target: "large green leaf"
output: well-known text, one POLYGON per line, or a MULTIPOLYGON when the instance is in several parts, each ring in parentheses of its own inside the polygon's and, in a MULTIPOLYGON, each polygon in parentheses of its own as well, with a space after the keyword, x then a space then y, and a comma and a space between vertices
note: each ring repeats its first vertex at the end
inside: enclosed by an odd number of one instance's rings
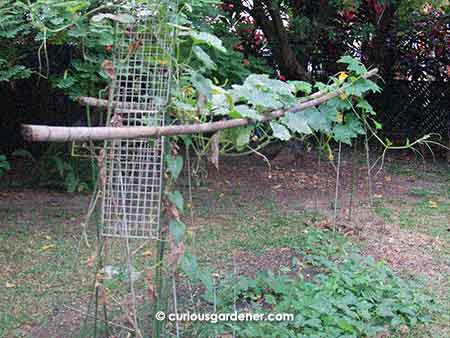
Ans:
POLYGON ((255 110, 246 105, 239 105, 235 107, 235 111, 239 114, 240 117, 257 120, 260 120, 264 117, 255 110))
POLYGON ((227 91, 220 87, 212 86, 212 96, 210 101, 211 105, 211 110, 214 115, 229 115, 232 110, 233 104, 233 100, 231 96, 227 91))
POLYGON ((303 81, 288 81, 287 83, 292 87, 292 91, 295 96, 298 92, 301 92, 307 95, 309 95, 310 94, 312 90, 312 86, 310 83, 303 81))
POLYGON ((235 143, 238 148, 241 148, 249 143, 251 134, 253 129, 253 127, 243 127, 239 128, 236 128, 236 138, 235 143))
POLYGON ((350 145, 352 138, 356 138, 360 134, 364 134, 365 131, 360 120, 352 113, 347 113, 344 118, 346 123, 342 124, 336 124, 333 129, 333 135, 335 140, 343 142, 350 145))
POLYGON ((338 63, 342 63, 347 65, 347 69, 352 72, 353 72, 358 75, 361 75, 367 72, 367 68, 358 60, 350 56, 346 55, 338 59, 338 63))
POLYGON ((124 13, 113 14, 109 13, 101 13, 95 15, 91 18, 92 22, 100 22, 106 19, 107 19, 118 22, 124 24, 131 24, 135 22, 135 18, 132 15, 124 13))
POLYGON ((312 107, 302 111, 304 115, 309 127, 315 131, 328 132, 331 130, 331 122, 327 117, 326 113, 314 107, 312 107))
POLYGON ((210 99, 212 98, 212 84, 211 80, 206 78, 201 74, 199 72, 193 71, 192 70, 190 79, 194 87, 198 92, 200 94, 210 99))
POLYGON ((198 271, 198 262, 196 257, 188 253, 185 253, 181 259, 180 262, 180 267, 181 269, 190 279, 194 281, 197 279, 198 271))
POLYGON ((284 125, 288 127, 291 131, 296 132, 302 134, 311 134, 312 132, 311 128, 308 125, 304 112, 300 111, 300 112, 293 113, 295 112, 289 112, 284 115, 280 120, 284 125))
POLYGON ((214 48, 222 52, 226 52, 226 50, 222 43, 222 41, 216 36, 212 34, 205 32, 201 32, 191 31, 189 34, 193 40, 194 44, 205 44, 214 48))
POLYGON ((87 36, 89 32, 88 25, 81 22, 77 23, 76 23, 73 28, 67 31, 67 35, 73 37, 78 38, 85 37, 87 36))
POLYGON ((364 94, 368 92, 371 92, 376 93, 381 91, 381 88, 374 82, 368 79, 361 78, 357 80, 350 86, 344 89, 345 93, 349 96, 356 96, 360 97, 364 94))
POLYGON ((169 171, 171 175, 173 180, 176 180, 181 172, 183 165, 183 161, 182 157, 178 155, 174 156, 169 155, 165 157, 166 159, 167 170, 169 171))
POLYGON ((343 318, 339 318, 338 320, 337 318, 337 324, 339 327, 340 328, 346 332, 351 333, 356 333, 354 328, 352 324, 351 324, 349 320, 343 318))
POLYGON ((177 209, 182 212, 184 212, 184 200, 182 194, 177 190, 176 190, 168 193, 168 198, 170 202, 174 204, 177 209))
POLYGON ((231 92, 235 101, 240 101, 244 100, 256 107, 258 107, 264 110, 278 109, 283 107, 283 103, 279 101, 278 96, 269 91, 263 91, 259 89, 255 88, 251 88, 247 86, 234 85, 231 92))
POLYGON ((273 131, 273 136, 281 140, 286 141, 290 139, 291 137, 291 135, 289 131, 286 127, 279 123, 274 121, 270 122, 270 124, 273 131))
POLYGON ((244 100, 256 107, 266 110, 285 108, 292 106, 297 100, 292 92, 293 88, 288 84, 282 81, 271 79, 266 75, 252 74, 246 78, 243 85, 233 85, 231 92, 236 102, 244 100))
POLYGON ((192 50, 194 54, 203 64, 207 69, 214 70, 218 67, 217 66, 207 53, 199 46, 194 46, 193 45, 192 50))
POLYGON ((182 241, 184 237, 186 228, 186 225, 180 221, 172 220, 169 222, 169 230, 171 235, 175 242, 176 243, 178 243, 182 241))
POLYGON ((3 170, 10 170, 11 168, 10 164, 7 159, 5 155, 0 155, 0 173, 2 169, 3 170))
POLYGON ((341 142, 351 145, 351 139, 356 137, 357 135, 355 132, 346 125, 336 124, 332 130, 334 139, 341 142))
POLYGON ((350 113, 345 114, 345 125, 346 125, 353 131, 357 134, 361 134, 361 135, 365 134, 365 131, 362 123, 358 117, 353 113, 350 112, 350 113))
POLYGON ((351 104, 348 100, 342 100, 339 98, 334 98, 319 106, 319 108, 325 115, 328 120, 337 122, 337 116, 338 112, 344 112, 351 109, 352 105, 351 104))
POLYGON ((367 100, 363 100, 357 103, 356 107, 359 108, 365 112, 370 114, 372 115, 376 115, 376 113, 373 108, 367 100))

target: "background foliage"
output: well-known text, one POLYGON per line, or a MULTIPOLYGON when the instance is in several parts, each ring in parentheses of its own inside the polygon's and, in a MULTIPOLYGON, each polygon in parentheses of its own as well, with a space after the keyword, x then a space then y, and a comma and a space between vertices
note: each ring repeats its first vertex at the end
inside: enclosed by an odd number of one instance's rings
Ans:
MULTIPOLYGON (((342 57, 349 54, 370 67, 379 66, 382 78, 409 78, 445 80, 449 77, 450 48, 449 37, 449 5, 447 0, 433 1, 359 1, 337 0, 320 2, 320 12, 316 1, 272 1, 266 0, 248 1, 182 0, 170 23, 179 27, 179 46, 175 60, 177 70, 172 115, 175 121, 207 121, 221 116, 258 118, 266 110, 289 106, 297 96, 308 95, 310 90, 303 84, 285 82, 305 80, 315 86, 313 90, 327 88, 329 76, 335 76, 347 66, 342 57), (250 95, 235 96, 242 90, 250 95), (257 101, 263 103, 259 108, 253 104, 257 101), (251 74, 267 74, 267 78, 257 75, 251 74)), ((67 101, 55 103, 55 111, 48 113, 50 102, 42 102, 43 98, 54 99, 68 95, 72 100, 81 95, 106 97, 108 78, 101 66, 104 60, 112 58, 115 22, 127 20, 126 16, 118 17, 103 15, 129 11, 125 1, 111 2, 77 0, 66 2, 55 0, 22 1, 5 0, 0 5, 0 87, 8 99, 7 112, 3 116, 5 128, 17 130, 20 122, 58 124, 86 124, 85 114, 78 106, 67 101)), ((268 126, 262 126, 221 133, 219 140, 221 153, 251 151, 278 139, 289 140, 286 126, 294 132, 294 139, 325 132, 329 141, 333 139, 347 142, 363 131, 349 104, 353 103, 351 97, 348 102, 335 100, 321 109, 308 111, 303 118, 289 116, 268 126), (314 114, 314 122, 307 119, 314 114), (326 119, 322 110, 328 110, 326 119)), ((202 137, 196 137, 190 141, 199 157, 207 155, 211 147, 211 139, 202 137)), ((3 146, 8 153, 21 145, 18 132, 8 132, 10 138, 3 146)), ((46 150, 39 147, 32 150, 36 156, 46 150)), ((379 89, 367 87, 358 95, 379 89)))

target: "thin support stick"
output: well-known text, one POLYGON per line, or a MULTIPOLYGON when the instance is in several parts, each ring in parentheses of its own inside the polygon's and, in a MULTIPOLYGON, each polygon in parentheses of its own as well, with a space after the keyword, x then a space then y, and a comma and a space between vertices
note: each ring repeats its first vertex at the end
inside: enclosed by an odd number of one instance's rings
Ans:
MULTIPOLYGON (((72 311, 83 315, 84 316, 88 317, 93 318, 93 316, 87 313, 72 307, 67 305, 64 305, 62 306, 72 311)), ((117 323, 111 321, 107 321, 107 324, 123 329, 130 332, 134 332, 134 330, 130 328, 117 323)), ((106 321, 99 319, 100 320, 104 322, 106 321)))
MULTIPOLYGON (((191 223, 191 230, 194 226, 194 212, 193 205, 192 184, 192 176, 191 165, 190 152, 190 148, 189 144, 186 144, 186 163, 187 167, 188 185, 188 190, 189 208, 191 223)), ((196 240, 195 231, 193 231, 192 236, 192 247, 193 253, 195 256, 196 252, 196 240)))
POLYGON ((367 165, 368 185, 368 195, 369 205, 371 208, 373 204, 372 195, 372 184, 371 173, 370 158, 370 154, 368 138, 367 131, 367 124, 365 121, 364 125, 365 131, 365 141, 366 159, 367 165))
POLYGON ((85 217, 84 222, 81 223, 82 231, 82 235, 81 240, 84 240, 85 243, 88 248, 92 247, 90 246, 87 234, 87 227, 90 219, 94 211, 100 196, 99 185, 99 181, 97 180, 89 205, 88 210, 85 217))
POLYGON ((99 292, 99 288, 97 285, 95 288, 95 297, 94 306, 95 310, 94 315, 94 338, 97 338, 97 331, 98 313, 98 306, 99 292))
MULTIPOLYGON (((154 304, 154 316, 158 311, 162 311, 164 309, 163 305, 164 287, 163 264, 165 245, 164 237, 165 233, 164 231, 161 231, 160 236, 160 240, 157 241, 156 250, 156 259, 155 284, 155 288, 157 291, 156 300, 154 304)), ((162 330, 163 322, 158 320, 154 317, 152 330, 153 330, 151 337, 158 338, 162 337, 162 330)))
POLYGON ((176 282, 175 273, 172 273, 172 287, 173 301, 174 311, 176 318, 176 334, 177 338, 180 338, 180 331, 178 317, 177 305, 177 301, 176 282))
MULTIPOLYGON (((214 278, 213 281, 213 313, 216 313, 217 311, 217 304, 216 283, 217 281, 215 277, 212 278, 214 278)), ((217 328, 215 328, 215 338, 217 338, 217 328)))
POLYGON ((319 208, 319 186, 318 188, 319 182, 319 176, 321 172, 321 168, 322 144, 322 135, 320 135, 320 139, 316 137, 316 141, 318 142, 317 149, 317 172, 316 170, 317 175, 317 179, 314 180, 314 201, 315 209, 318 210, 319 208))
POLYGON ((194 298, 194 292, 192 286, 192 285, 189 279, 187 279, 188 289, 189 287, 190 298, 194 311, 194 312, 198 312, 197 307, 197 305, 194 298))
POLYGON ((356 159, 357 155, 357 140, 355 140, 355 141, 352 154, 352 169, 351 186, 349 202, 349 209, 348 220, 351 221, 352 217, 353 201, 353 197, 355 190, 355 186, 357 181, 356 177, 357 173, 356 166, 357 168, 357 163, 356 159))
MULTIPOLYGON (((92 303, 93 301, 94 295, 97 295, 97 278, 96 278, 99 272, 102 268, 102 264, 103 264, 102 260, 98 259, 102 254, 104 247, 104 243, 103 239, 100 235, 100 225, 98 221, 96 223, 97 248, 96 252, 97 262, 96 267, 95 276, 92 287, 95 292, 91 293, 90 299, 89 299, 87 312, 89 313, 91 310, 92 303)), ((86 329, 88 316, 86 316, 83 325, 83 330, 86 329)), ((95 309, 97 315, 97 306, 95 309)), ((97 296, 96 298, 96 303, 97 301, 97 296)), ((91 318, 93 317, 92 315, 91 318)))
MULTIPOLYGON (((236 261, 236 257, 233 253, 233 256, 234 278, 235 280, 233 284, 233 310, 236 314, 237 312, 237 306, 236 302, 237 298, 237 292, 236 287, 238 284, 238 269, 236 261)), ((233 326, 233 333, 232 337, 235 338, 236 338, 236 330, 233 326)))
POLYGON ((126 198, 125 193, 123 189, 125 181, 123 180, 122 171, 118 170, 120 180, 122 189, 120 190, 121 192, 123 210, 123 219, 122 217, 124 233, 123 235, 125 238, 125 244, 127 263, 128 277, 130 285, 130 290, 132 298, 132 304, 133 326, 136 333, 139 338, 143 338, 142 334, 139 329, 138 325, 137 314, 136 298, 136 294, 134 286, 133 269, 131 252, 130 247, 128 235, 129 234, 127 216, 127 211, 125 207, 126 203, 126 198))
POLYGON ((333 225, 333 233, 336 233, 337 227, 336 228, 337 218, 338 199, 339 195, 340 176, 341 156, 342 142, 339 141, 338 160, 336 171, 336 176, 335 197, 334 204, 333 225))

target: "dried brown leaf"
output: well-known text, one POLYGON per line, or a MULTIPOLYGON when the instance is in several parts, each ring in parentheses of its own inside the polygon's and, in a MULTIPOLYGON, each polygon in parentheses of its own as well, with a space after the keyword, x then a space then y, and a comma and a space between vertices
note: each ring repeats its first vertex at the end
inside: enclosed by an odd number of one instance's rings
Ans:
POLYGON ((173 241, 171 243, 171 250, 168 256, 167 257, 168 265, 172 270, 174 273, 178 264, 178 263, 184 252, 184 242, 182 241, 177 244, 173 241))
POLYGON ((110 60, 104 60, 101 66, 103 70, 106 74, 111 80, 114 80, 116 76, 116 72, 112 61, 110 60))
POLYGON ((210 158, 209 158, 211 162, 215 167, 218 171, 219 167, 219 139, 220 133, 219 131, 215 133, 214 133, 212 137, 211 136, 210 153, 210 158))

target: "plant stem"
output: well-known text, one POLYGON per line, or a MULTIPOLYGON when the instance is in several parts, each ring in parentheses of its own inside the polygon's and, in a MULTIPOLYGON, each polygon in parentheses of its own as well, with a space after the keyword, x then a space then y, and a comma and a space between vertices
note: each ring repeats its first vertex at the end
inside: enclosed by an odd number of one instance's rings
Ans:
POLYGON ((335 235, 337 228, 336 230, 337 214, 338 200, 339 194, 340 176, 341 156, 342 142, 339 141, 338 160, 336 174, 335 199, 334 202, 333 227, 333 232, 335 235))
POLYGON ((351 186, 349 202, 349 213, 348 218, 350 222, 352 217, 353 197, 353 193, 354 195, 356 181, 355 177, 357 173, 356 168, 357 163, 356 159, 357 155, 357 138, 355 141, 353 150, 352 155, 352 169, 351 186))
POLYGON ((367 130, 367 123, 365 117, 364 118, 365 138, 366 161, 367 165, 368 185, 368 195, 369 205, 371 208, 373 204, 372 197, 372 182, 371 175, 370 156, 370 152, 368 139, 367 130))
POLYGON ((175 272, 173 272, 172 275, 172 289, 173 299, 174 311, 176 318, 176 334, 177 338, 180 338, 180 331, 178 318, 177 303, 176 281, 175 276, 175 272))

